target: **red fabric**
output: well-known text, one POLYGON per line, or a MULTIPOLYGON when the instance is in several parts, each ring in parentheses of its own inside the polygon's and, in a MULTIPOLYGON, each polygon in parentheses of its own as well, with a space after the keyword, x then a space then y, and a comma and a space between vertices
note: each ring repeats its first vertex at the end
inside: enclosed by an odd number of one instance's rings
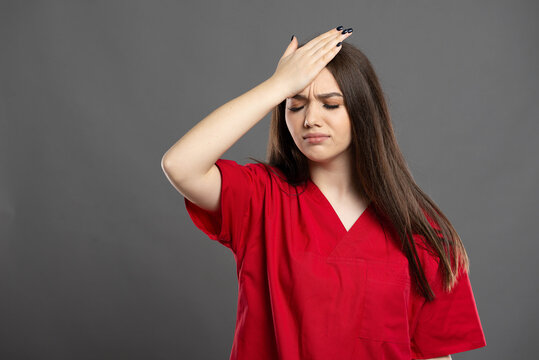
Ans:
POLYGON ((419 245, 417 249, 428 279, 438 298, 428 304, 411 283, 407 260, 394 236, 381 224, 371 202, 348 232, 323 194, 312 181, 296 189, 285 182, 283 173, 273 168, 283 179, 268 173, 262 164, 239 165, 233 160, 219 159, 216 163, 222 175, 221 199, 218 211, 208 212, 184 198, 187 211, 196 226, 212 239, 230 248, 237 263, 238 291, 237 321, 230 359, 310 359, 314 360, 347 359, 422 359, 442 356, 486 346, 485 340, 468 275, 461 273, 459 282, 451 293, 444 293, 437 261, 419 245))

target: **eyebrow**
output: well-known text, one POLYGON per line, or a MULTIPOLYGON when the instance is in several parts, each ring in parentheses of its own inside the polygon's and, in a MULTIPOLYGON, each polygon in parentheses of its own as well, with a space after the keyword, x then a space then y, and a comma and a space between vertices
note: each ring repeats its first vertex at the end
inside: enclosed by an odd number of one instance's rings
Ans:
MULTIPOLYGON (((326 99, 332 97, 338 96, 339 97, 343 97, 343 95, 337 92, 329 92, 331 93, 320 94, 316 95, 316 98, 321 99, 326 99)), ((306 96, 299 94, 298 94, 290 98, 301 100, 306 100, 307 98, 306 96)))

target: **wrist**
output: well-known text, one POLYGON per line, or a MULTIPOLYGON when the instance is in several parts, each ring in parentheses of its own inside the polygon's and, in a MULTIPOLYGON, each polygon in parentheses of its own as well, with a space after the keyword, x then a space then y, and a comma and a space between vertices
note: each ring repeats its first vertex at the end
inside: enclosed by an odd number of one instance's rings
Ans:
POLYGON ((261 84, 266 90, 270 95, 271 98, 273 98, 275 103, 278 104, 285 100, 289 95, 286 91, 286 87, 277 79, 272 76, 266 80, 261 84))

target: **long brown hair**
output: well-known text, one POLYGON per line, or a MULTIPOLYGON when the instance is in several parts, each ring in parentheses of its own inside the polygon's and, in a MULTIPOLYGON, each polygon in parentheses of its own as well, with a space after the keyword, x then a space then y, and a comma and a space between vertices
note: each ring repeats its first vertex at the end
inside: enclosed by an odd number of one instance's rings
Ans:
MULTIPOLYGON (((412 234, 418 234, 425 243, 425 249, 438 258, 443 272, 444 289, 449 292, 455 285, 460 266, 464 266, 466 274, 469 270, 469 259, 460 238, 448 219, 430 197, 420 189, 414 180, 396 140, 387 105, 377 76, 368 58, 357 47, 343 41, 342 48, 326 67, 331 72, 343 93, 345 107, 348 112, 351 123, 352 140, 351 144, 352 172, 357 180, 356 185, 358 191, 371 201, 376 213, 400 239, 401 249, 408 259, 412 279, 420 293, 429 301, 436 298, 427 280, 417 253, 415 242, 412 234)), ((304 184, 310 177, 307 159, 296 146, 285 123, 285 99, 272 110, 266 163, 249 156, 256 162, 279 169, 286 177, 286 181, 293 186, 304 184)))

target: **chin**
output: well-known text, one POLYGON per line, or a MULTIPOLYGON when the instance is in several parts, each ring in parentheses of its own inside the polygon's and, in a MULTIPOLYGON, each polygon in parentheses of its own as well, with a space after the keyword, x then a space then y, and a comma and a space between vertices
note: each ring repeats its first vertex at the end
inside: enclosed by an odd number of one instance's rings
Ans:
POLYGON ((313 154, 305 154, 304 152, 304 154, 308 160, 313 161, 311 162, 324 163, 329 161, 333 158, 332 157, 324 156, 313 156, 313 154))

